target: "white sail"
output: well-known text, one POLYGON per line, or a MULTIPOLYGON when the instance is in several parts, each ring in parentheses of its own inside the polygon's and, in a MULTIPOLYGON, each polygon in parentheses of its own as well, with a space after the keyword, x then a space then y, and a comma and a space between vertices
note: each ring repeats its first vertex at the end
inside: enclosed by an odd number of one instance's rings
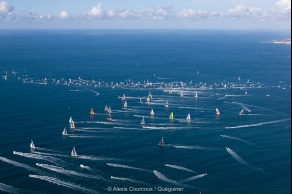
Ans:
POLYGON ((76 157, 77 155, 75 148, 74 146, 71 152, 71 156, 73 157, 76 157))
POLYGON ((218 108, 216 108, 216 115, 220 115, 220 113, 218 108))
POLYGON ((141 123, 141 125, 144 125, 145 123, 144 117, 143 116, 141 123))
POLYGON ((70 124, 70 129, 75 129, 75 124, 73 120, 70 124))
POLYGON ((70 115, 69 122, 69 123, 73 122, 73 120, 71 116, 70 115))
POLYGON ((186 118, 187 121, 190 121, 191 119, 191 117, 189 113, 188 114, 186 118))
POLYGON ((108 112, 108 106, 106 105, 104 110, 107 112, 108 112))
POLYGON ((193 97, 198 98, 198 96, 197 92, 195 92, 195 96, 193 97))
POLYGON ((126 98, 125 94, 123 94, 122 98, 123 102, 126 98))
POLYGON ((164 106, 167 108, 168 106, 168 102, 167 100, 164 106))
POLYGON ((239 115, 243 115, 244 113, 244 109, 242 109, 239 114, 239 115))
POLYGON ((163 146, 164 145, 164 141, 163 137, 162 137, 159 143, 160 146, 163 146))
POLYGON ((142 104, 142 100, 143 99, 139 98, 139 102, 137 103, 142 104))
POLYGON ((150 114, 152 116, 154 116, 154 112, 152 108, 150 114))
POLYGON ((30 147, 31 149, 35 149, 35 146, 32 140, 31 139, 30 147))
POLYGON ((67 132, 66 127, 65 127, 62 133, 62 135, 65 135, 63 136, 67 135, 67 132))
POLYGON ((123 109, 126 109, 127 107, 127 102, 125 101, 123 105, 123 109))

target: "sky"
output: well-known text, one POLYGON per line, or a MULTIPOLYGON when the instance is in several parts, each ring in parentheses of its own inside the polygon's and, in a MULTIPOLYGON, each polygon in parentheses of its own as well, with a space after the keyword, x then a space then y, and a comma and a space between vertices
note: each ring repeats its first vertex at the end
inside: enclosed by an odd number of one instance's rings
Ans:
POLYGON ((31 0, 27 1, 21 0, 0 0, 0 29, 225 29, 252 30, 256 29, 263 30, 287 30, 291 31, 291 0, 108 0, 104 1, 90 0, 31 0))

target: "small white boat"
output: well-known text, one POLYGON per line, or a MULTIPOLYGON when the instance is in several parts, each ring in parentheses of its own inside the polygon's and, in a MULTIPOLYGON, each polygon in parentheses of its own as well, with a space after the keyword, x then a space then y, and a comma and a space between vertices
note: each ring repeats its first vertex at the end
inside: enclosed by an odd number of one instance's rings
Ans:
POLYGON ((159 143, 159 146, 164 146, 165 145, 163 137, 162 137, 159 143))
POLYGON ((73 157, 77 157, 77 153, 75 149, 75 148, 74 146, 71 152, 71 156, 73 157))
POLYGON ((104 111, 107 112, 108 112, 108 106, 106 104, 104 111))
POLYGON ((218 108, 216 108, 216 115, 220 115, 220 113, 218 108))
POLYGON ((69 124, 72 122, 74 122, 71 116, 70 116, 69 120, 69 124))
POLYGON ((141 104, 142 104, 142 99, 140 97, 138 103, 141 104))
POLYGON ((73 120, 70 124, 70 129, 75 129, 75 124, 73 120))
POLYGON ((167 100, 164 106, 167 108, 169 107, 168 102, 167 100))
POLYGON ((154 116, 154 112, 152 108, 150 114, 152 116, 154 116))
POLYGON ((66 136, 67 134, 67 132, 66 127, 65 127, 62 133, 62 135, 66 136))
POLYGON ((242 109, 239 114, 240 116, 244 114, 244 109, 242 109))
POLYGON ((109 115, 112 111, 110 107, 109 106, 107 111, 109 115))
POLYGON ((127 99, 126 98, 125 94, 123 94, 122 99, 123 101, 127 99))
POLYGON ((35 146, 32 140, 31 139, 30 147, 31 149, 35 149, 35 146))
POLYGON ((198 98, 198 93, 196 91, 194 97, 197 98, 198 98))
POLYGON ((189 113, 188 114, 186 118, 187 121, 191 121, 191 117, 189 113))
POLYGON ((140 125, 144 125, 145 123, 144 117, 143 117, 140 123, 142 124, 140 125))
POLYGON ((125 101, 123 105, 123 109, 126 109, 127 107, 127 102, 125 101))

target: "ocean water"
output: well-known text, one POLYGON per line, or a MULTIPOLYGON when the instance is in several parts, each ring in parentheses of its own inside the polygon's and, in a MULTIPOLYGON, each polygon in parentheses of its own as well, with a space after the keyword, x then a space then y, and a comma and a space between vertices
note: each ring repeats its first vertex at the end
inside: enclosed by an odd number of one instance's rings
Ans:
POLYGON ((147 189, 151 193, 171 192, 180 193, 231 193, 291 193, 291 45, 272 44, 272 40, 290 38, 290 34, 281 32, 245 31, 216 31, 194 30, 175 31, 143 30, 0 30, 0 147, 0 192, 21 193, 115 193, 123 192, 142 193, 147 189), (104 108, 107 104, 112 110, 112 120, 108 121, 104 108), (76 129, 70 129, 68 121, 71 115, 75 123, 76 129), (125 94, 128 107, 123 111, 123 102, 120 97, 125 94), (77 157, 69 156, 73 147, 77 148, 77 157), (145 102, 150 91, 153 98, 151 102, 145 102), (67 128, 68 136, 62 136, 63 127, 67 128), (157 145, 163 136, 165 146, 157 145), (185 119, 189 112, 192 118, 189 123, 185 119), (144 115, 146 124, 141 126, 140 121, 144 115), (29 148, 32 139, 37 149, 29 148), (216 107, 221 111, 220 116, 216 116, 215 111, 216 107), (154 117, 149 117, 152 107, 155 113, 154 117), (174 120, 169 119, 170 112, 174 112, 174 120), (91 107, 95 112, 94 117, 89 114, 91 107), (140 97, 144 103, 137 104, 140 97), (164 105, 167 100, 169 104, 168 109, 164 105), (243 115, 239 115, 240 110, 244 110, 243 115), (193 97, 197 91, 198 98, 193 97))

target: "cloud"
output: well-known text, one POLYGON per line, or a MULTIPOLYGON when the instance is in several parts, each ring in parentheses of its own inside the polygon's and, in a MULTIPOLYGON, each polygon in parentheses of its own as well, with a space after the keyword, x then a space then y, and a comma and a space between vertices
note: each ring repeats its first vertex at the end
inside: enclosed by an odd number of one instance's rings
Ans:
POLYGON ((9 5, 8 3, 4 1, 0 1, 0 18, 6 18, 12 15, 13 14, 14 6, 9 5))
POLYGON ((279 10, 285 12, 291 12, 291 0, 280 0, 275 3, 275 7, 279 10))
POLYGON ((185 9, 184 9, 182 11, 178 12, 177 16, 180 18, 187 18, 191 19, 206 18, 211 16, 211 14, 209 12, 202 10, 185 9))
POLYGON ((268 16, 268 13, 263 11, 262 9, 254 7, 250 7, 245 5, 240 4, 235 7, 236 8, 229 9, 225 15, 232 18, 236 19, 253 18, 253 19, 258 18, 256 19, 264 18, 268 16))
POLYGON ((102 3, 98 3, 97 5, 91 8, 91 9, 87 14, 88 16, 93 17, 103 17, 104 15, 104 10, 102 8, 102 3))
POLYGON ((61 11, 59 15, 60 18, 63 19, 69 19, 70 17, 69 13, 66 11, 61 11))

